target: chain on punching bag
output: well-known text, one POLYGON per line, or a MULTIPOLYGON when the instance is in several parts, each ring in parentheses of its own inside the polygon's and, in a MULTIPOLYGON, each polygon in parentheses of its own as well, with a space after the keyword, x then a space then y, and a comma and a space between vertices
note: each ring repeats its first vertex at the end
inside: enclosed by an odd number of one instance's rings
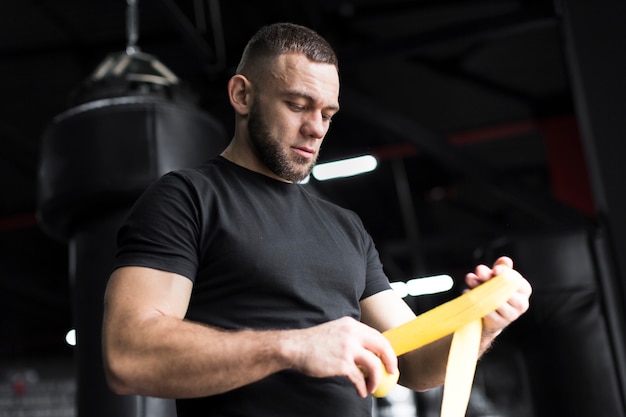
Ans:
POLYGON ((133 203, 147 185, 170 170, 197 165, 220 152, 226 144, 225 131, 217 121, 197 108, 182 92, 178 78, 153 56, 141 52, 137 46, 137 2, 128 0, 128 42, 126 51, 108 56, 78 90, 71 108, 55 117, 43 134, 38 185, 38 216, 43 230, 55 238, 68 242, 70 267, 69 275, 73 294, 73 315, 77 333, 76 361, 77 367, 77 417, 170 417, 176 415, 171 401, 132 396, 117 396, 110 391, 105 383, 101 352, 102 301, 115 249, 115 237, 118 227, 133 203))

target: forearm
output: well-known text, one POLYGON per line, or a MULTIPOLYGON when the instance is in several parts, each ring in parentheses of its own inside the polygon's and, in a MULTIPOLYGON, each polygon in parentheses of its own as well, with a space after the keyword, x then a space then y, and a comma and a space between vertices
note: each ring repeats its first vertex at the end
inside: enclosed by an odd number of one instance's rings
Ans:
MULTIPOLYGON (((400 376, 399 383, 416 391, 424 391, 443 384, 445 379, 447 362, 452 336, 448 336, 414 351, 408 353, 399 358, 400 376)), ((490 348, 492 343, 500 332, 487 331, 483 330, 481 337, 479 349, 479 358, 483 354, 490 348)))
POLYGON ((451 340, 451 336, 448 336, 401 356, 399 359, 400 376, 399 381, 400 384, 416 391, 424 391, 443 384, 445 376, 447 359, 451 340))
POLYGON ((479 358, 486 352, 490 349, 494 341, 501 333, 504 329, 494 330, 485 329, 483 324, 483 326, 480 343, 479 348, 479 358))
POLYGON ((217 394, 251 383, 290 366, 283 348, 284 341, 283 332, 275 331, 244 331, 230 332, 212 328, 199 324, 161 316, 144 320, 137 328, 128 328, 107 334, 105 324, 104 353, 108 380, 114 391, 123 394, 135 394, 171 398, 196 397, 217 394))
POLYGON ((283 369, 292 369, 312 377, 346 376, 354 385, 359 394, 364 397, 375 389, 381 376, 380 359, 391 373, 396 367, 396 359, 388 342, 378 331, 349 317, 344 317, 304 329, 256 331, 227 331, 184 320, 193 285, 187 278, 171 273, 138 267, 124 267, 116 270, 111 277, 106 290, 103 329, 103 349, 105 370, 110 387, 117 393, 173 398, 208 396, 228 391, 257 381, 283 369))

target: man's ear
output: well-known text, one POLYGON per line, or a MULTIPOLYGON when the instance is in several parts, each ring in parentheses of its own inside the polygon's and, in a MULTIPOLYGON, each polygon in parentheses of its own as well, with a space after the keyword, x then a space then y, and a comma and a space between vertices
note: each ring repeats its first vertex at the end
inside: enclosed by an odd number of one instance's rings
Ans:
POLYGON ((240 74, 236 74, 228 81, 228 93, 231 105, 238 114, 245 117, 249 112, 253 100, 252 93, 252 86, 249 80, 244 76, 240 74))

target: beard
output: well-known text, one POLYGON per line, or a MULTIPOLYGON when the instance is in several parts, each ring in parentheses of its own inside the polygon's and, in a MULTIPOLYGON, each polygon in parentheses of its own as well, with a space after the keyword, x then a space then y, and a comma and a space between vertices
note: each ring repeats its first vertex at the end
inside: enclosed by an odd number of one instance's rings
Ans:
POLYGON ((296 183, 305 179, 311 172, 317 160, 317 156, 312 159, 303 157, 287 150, 283 146, 279 138, 272 135, 258 104, 254 102, 250 110, 248 121, 248 132, 251 143, 257 155, 263 164, 268 168, 276 175, 285 180, 296 183))

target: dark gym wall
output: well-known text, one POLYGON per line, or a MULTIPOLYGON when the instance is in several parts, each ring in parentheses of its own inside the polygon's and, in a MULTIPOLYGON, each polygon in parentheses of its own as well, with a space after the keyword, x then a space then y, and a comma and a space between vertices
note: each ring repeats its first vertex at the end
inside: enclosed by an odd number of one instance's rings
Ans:
POLYGON ((607 300, 606 312, 614 340, 614 348, 617 353, 615 365, 621 386, 622 398, 626 397, 626 366, 624 306, 626 302, 626 204, 625 182, 626 178, 626 124, 624 120, 626 89, 626 57, 623 46, 626 32, 622 17, 626 15, 626 2, 618 0, 600 0, 592 2, 581 0, 570 0, 558 2, 563 24, 566 59, 570 75, 577 117, 579 123, 597 211, 596 219, 600 227, 604 258, 603 266, 612 297, 607 300))

